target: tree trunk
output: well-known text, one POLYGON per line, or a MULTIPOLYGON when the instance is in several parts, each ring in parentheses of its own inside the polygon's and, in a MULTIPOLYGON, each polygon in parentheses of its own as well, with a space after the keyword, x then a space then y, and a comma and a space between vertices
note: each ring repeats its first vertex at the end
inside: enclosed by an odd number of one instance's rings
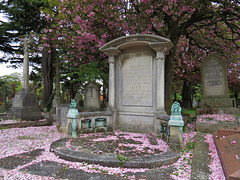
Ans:
POLYGON ((56 50, 53 48, 51 48, 51 53, 48 53, 48 49, 46 48, 44 48, 42 54, 42 71, 44 87, 43 92, 41 107, 43 108, 46 107, 46 104, 50 99, 53 89, 53 83, 54 73, 55 67, 54 69, 54 64, 56 61, 56 50))
POLYGON ((169 115, 171 112, 171 107, 173 102, 172 99, 172 88, 173 72, 173 64, 176 52, 176 45, 174 45, 173 49, 170 50, 170 53, 167 57, 166 55, 165 68, 165 110, 169 115))
POLYGON ((165 110, 170 116, 171 112, 171 107, 173 103, 172 93, 172 89, 173 71, 173 67, 176 54, 177 49, 177 45, 180 37, 181 35, 180 33, 176 33, 177 31, 177 27, 173 26, 171 29, 170 35, 169 39, 172 41, 173 47, 174 48, 170 49, 169 53, 166 57, 165 64, 165 110))
POLYGON ((239 103, 238 96, 238 92, 234 92, 235 103, 235 107, 239 108, 238 107, 239 103))
POLYGON ((192 97, 191 99, 192 91, 192 87, 191 83, 184 81, 182 92, 182 102, 183 100, 182 105, 182 107, 187 109, 192 108, 192 97))

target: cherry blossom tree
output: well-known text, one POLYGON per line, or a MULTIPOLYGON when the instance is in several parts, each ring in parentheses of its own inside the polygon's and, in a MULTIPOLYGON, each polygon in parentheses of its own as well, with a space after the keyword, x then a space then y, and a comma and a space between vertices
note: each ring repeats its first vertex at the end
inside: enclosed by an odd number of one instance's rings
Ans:
MULTIPOLYGON (((172 87, 172 83, 174 72, 174 62, 178 61, 179 49, 182 40, 186 39, 189 43, 189 47, 195 46, 195 51, 190 55, 197 56, 198 52, 197 48, 203 50, 207 53, 216 52, 222 55, 230 54, 234 55, 238 55, 240 27, 239 18, 240 6, 238 1, 234 1, 186 0, 181 1, 175 0, 164 0, 160 1, 148 0, 114 0, 110 1, 100 0, 87 0, 83 1, 73 0, 63 0, 59 1, 53 0, 49 0, 52 9, 44 12, 47 19, 53 24, 47 29, 45 29, 46 36, 44 38, 51 41, 57 47, 66 50, 66 60, 73 61, 80 68, 82 64, 86 64, 95 61, 105 70, 106 66, 106 56, 97 49, 112 39, 128 34, 143 33, 149 33, 158 35, 169 38, 172 42, 174 46, 168 53, 166 57, 166 66, 165 82, 166 86, 165 93, 165 100, 168 107, 171 103, 172 87)), ((192 62, 200 59, 193 58, 192 62)), ((45 44, 46 48, 49 45, 45 44)), ((184 57, 184 52, 181 53, 184 57)))

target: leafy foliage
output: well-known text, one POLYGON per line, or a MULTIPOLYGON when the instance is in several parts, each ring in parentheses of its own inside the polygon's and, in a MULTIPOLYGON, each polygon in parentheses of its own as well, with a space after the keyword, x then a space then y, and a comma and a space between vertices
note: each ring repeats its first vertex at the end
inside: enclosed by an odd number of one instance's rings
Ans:
MULTIPOLYGON (((40 7, 47 5, 47 2, 43 0, 2 0, 0 6, 1 11, 8 20, 7 22, 0 21, 0 41, 1 39, 0 51, 5 53, 3 57, 1 57, 0 62, 3 61, 21 62, 23 58, 20 54, 22 54, 21 49, 19 43, 24 35, 32 33, 40 33, 42 28, 46 26, 46 22, 43 15, 42 17, 40 10, 40 7)), ((31 61, 35 58, 30 58, 31 61)))
POLYGON ((13 98, 15 93, 20 90, 21 86, 21 80, 20 76, 21 77, 19 73, 14 73, 10 75, 1 76, 0 79, 0 97, 4 98, 2 97, 6 96, 4 97, 10 96, 10 98, 13 98))
POLYGON ((169 38, 173 42, 174 48, 170 50, 166 57, 166 88, 165 93, 167 99, 171 98, 171 92, 173 76, 177 79, 185 80, 195 82, 199 82, 200 76, 199 65, 204 57, 210 53, 217 53, 223 55, 226 59, 235 63, 239 61, 239 38, 240 30, 239 17, 240 7, 238 1, 190 1, 186 0, 182 1, 168 0, 159 1, 147 0, 138 1, 126 0, 111 0, 113 1, 97 0, 81 1, 75 0, 63 1, 50 0, 51 9, 45 9, 44 12, 51 25, 44 30, 46 34, 42 38, 46 40, 45 46, 48 47, 47 41, 50 40, 57 47, 65 50, 67 53, 63 54, 66 60, 70 61, 80 68, 86 68, 85 64, 97 62, 100 67, 106 68, 106 56, 97 49, 102 45, 118 37, 129 34, 144 33, 155 34, 169 38))

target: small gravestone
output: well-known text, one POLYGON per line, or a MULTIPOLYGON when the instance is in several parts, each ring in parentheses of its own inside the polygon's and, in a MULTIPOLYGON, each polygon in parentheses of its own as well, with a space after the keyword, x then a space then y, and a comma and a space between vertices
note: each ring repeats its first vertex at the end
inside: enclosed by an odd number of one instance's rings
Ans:
POLYGON ((85 91, 84 102, 84 109, 89 111, 98 110, 100 109, 100 84, 94 83, 96 82, 91 82, 87 83, 84 87, 85 91))
POLYGON ((67 116, 69 108, 69 104, 59 104, 56 108, 57 115, 58 129, 59 132, 68 132, 68 120, 67 116))
POLYGON ((203 92, 203 98, 201 101, 201 108, 206 108, 213 107, 222 110, 226 113, 235 113, 233 112, 238 110, 237 109, 233 107, 232 99, 230 98, 229 97, 229 93, 227 75, 227 67, 225 61, 219 56, 215 54, 212 54, 205 58, 205 59, 202 64, 201 69, 202 78, 203 92))

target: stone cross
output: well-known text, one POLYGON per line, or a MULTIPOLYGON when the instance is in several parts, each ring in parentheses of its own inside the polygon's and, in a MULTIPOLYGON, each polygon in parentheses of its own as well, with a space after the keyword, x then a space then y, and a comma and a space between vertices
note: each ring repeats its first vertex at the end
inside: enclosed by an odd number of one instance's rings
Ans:
POLYGON ((24 89, 28 89, 29 87, 29 50, 30 46, 34 43, 34 41, 31 36, 27 35, 26 34, 23 42, 21 42, 20 46, 24 47, 23 48, 24 54, 23 71, 23 77, 22 88, 24 89))

